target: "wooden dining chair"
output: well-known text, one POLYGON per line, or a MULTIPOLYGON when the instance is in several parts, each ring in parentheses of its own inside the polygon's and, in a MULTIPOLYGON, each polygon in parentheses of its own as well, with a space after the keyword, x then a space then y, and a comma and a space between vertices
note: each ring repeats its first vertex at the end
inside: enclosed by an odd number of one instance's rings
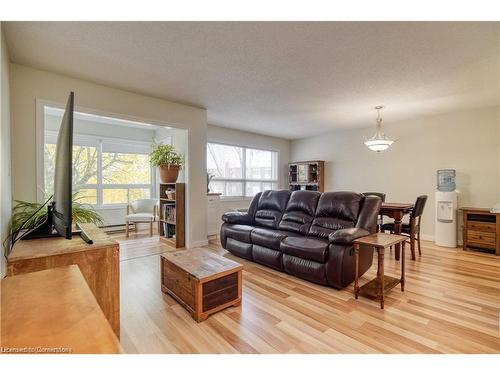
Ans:
MULTIPOLYGON (((428 197, 427 195, 420 195, 417 199, 410 213, 410 223, 402 223, 402 227, 401 234, 409 236, 410 247, 412 256, 412 260, 416 260, 415 253, 415 242, 417 241, 419 256, 421 256, 421 242, 420 240, 421 236, 420 232, 421 228, 421 221, 423 213, 424 208, 428 197)), ((387 223, 382 225, 381 230, 384 231, 388 231, 394 234, 394 223, 387 223)))
MULTIPOLYGON (((377 192, 366 192, 362 194, 366 196, 376 196, 380 198, 381 198, 382 202, 385 202, 386 196, 386 194, 385 193, 377 192)), ((381 231, 381 227, 383 224, 383 215, 380 215, 378 220, 377 221, 377 231, 379 232, 381 231)))

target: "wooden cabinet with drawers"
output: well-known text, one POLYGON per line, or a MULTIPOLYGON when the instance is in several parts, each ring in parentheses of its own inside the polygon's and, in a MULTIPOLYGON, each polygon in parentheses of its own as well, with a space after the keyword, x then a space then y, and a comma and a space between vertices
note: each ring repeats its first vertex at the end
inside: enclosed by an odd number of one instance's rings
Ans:
POLYGON ((463 250, 488 250, 495 253, 498 256, 500 256, 500 213, 492 213, 487 209, 465 207, 461 209, 463 213, 463 250))
POLYGON ((198 322, 205 320, 209 315, 231 306, 237 306, 241 304, 242 278, 242 265, 238 263, 207 250, 201 249, 191 249, 165 253, 160 256, 161 262, 161 288, 163 292, 169 294, 188 310, 194 319, 198 322))

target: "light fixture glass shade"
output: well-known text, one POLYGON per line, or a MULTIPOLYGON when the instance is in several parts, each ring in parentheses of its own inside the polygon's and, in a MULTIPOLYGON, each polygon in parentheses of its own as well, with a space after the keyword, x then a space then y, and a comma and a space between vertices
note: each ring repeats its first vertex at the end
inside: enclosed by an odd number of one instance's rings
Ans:
POLYGON ((389 140, 384 140, 380 139, 376 140, 371 140, 365 141, 365 144, 370 150, 379 152, 382 151, 386 150, 388 148, 392 145, 393 141, 389 140))
POLYGON ((375 108, 378 110, 377 125, 377 130, 374 136, 370 138, 365 140, 364 144, 372 151, 380 152, 385 150, 391 146, 394 142, 393 140, 389 139, 381 129, 382 121, 379 110, 383 107, 379 106, 375 108))

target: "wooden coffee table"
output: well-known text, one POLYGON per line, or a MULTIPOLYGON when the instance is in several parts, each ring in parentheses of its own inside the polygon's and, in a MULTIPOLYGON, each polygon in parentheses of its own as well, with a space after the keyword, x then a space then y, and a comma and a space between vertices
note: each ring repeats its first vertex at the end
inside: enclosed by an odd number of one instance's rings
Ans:
POLYGON ((242 265, 238 263, 207 250, 199 249, 191 249, 161 254, 161 287, 163 292, 169 294, 188 310, 194 319, 198 322, 205 320, 209 315, 231 306, 237 306, 241 304, 242 296, 242 265))
POLYGON ((360 294, 367 297, 376 299, 380 301, 381 309, 384 309, 385 292, 386 293, 400 283, 402 292, 404 291, 405 275, 405 243, 407 237, 399 235, 383 233, 377 233, 372 235, 366 236, 353 241, 355 253, 355 282, 354 289, 356 300, 360 294), (372 247, 377 251, 378 257, 377 277, 359 288, 358 282, 359 275, 359 252, 362 245, 372 247), (385 249, 395 245, 402 245, 401 260, 401 278, 396 278, 384 275, 384 259, 385 249))

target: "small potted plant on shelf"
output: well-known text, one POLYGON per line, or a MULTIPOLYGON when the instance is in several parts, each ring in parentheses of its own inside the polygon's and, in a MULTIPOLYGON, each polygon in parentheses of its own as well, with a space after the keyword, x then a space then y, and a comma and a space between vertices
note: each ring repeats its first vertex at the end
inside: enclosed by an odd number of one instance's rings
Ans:
POLYGON ((177 179, 180 170, 184 164, 184 159, 182 155, 176 152, 172 145, 164 144, 155 142, 152 147, 152 151, 150 155, 150 161, 151 165, 159 167, 160 178, 163 183, 175 183, 177 179))

